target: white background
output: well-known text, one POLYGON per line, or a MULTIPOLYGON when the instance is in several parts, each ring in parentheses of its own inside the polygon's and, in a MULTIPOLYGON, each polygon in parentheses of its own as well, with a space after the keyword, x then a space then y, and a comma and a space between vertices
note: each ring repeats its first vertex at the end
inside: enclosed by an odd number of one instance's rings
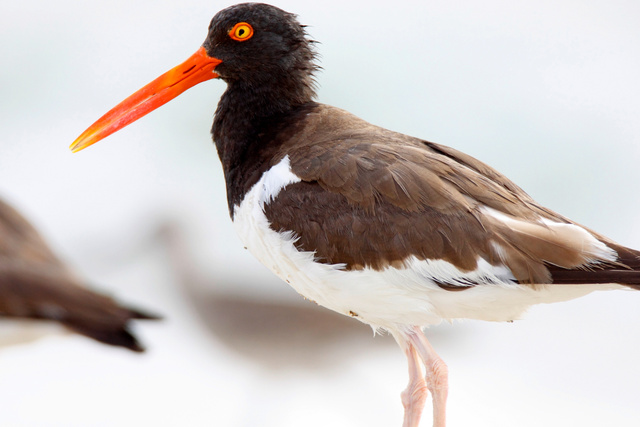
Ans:
MULTIPOLYGON (((55 335, 27 344, 0 347, 0 426, 389 426, 402 424, 400 393, 407 381, 404 357, 389 337, 371 338, 371 330, 357 322, 312 307, 244 252, 230 225, 220 164, 209 136, 213 111, 225 84, 219 80, 204 83, 136 123, 81 153, 71 154, 67 146, 98 117, 135 90, 192 54, 202 43, 211 16, 231 3, 195 0, 168 1, 96 0, 90 2, 26 0, 0 3, 0 194, 33 221, 60 255, 93 285, 127 302, 166 315, 163 323, 139 324, 136 330, 149 349, 143 356, 99 345, 75 335, 55 335)), ((281 1, 275 4, 298 15, 318 44, 323 69, 318 75, 319 101, 342 107, 376 124, 458 148, 496 167, 545 205, 626 245, 640 248, 640 81, 640 7, 637 1, 339 1, 318 2, 281 1)), ((533 308, 524 320, 509 324, 465 322, 431 328, 426 334, 450 368, 449 426, 637 426, 640 419, 640 293, 597 293, 568 303, 533 308)), ((422 424, 430 425, 430 403, 422 424)))

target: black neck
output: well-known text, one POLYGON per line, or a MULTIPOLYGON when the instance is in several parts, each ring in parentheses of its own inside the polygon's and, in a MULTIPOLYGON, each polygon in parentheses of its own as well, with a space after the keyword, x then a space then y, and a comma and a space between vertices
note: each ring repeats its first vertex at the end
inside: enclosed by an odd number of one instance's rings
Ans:
POLYGON ((269 81, 249 84, 243 81, 229 81, 227 89, 221 98, 215 114, 212 135, 224 170, 230 213, 233 217, 233 206, 240 203, 245 194, 269 166, 269 161, 278 147, 278 135, 299 116, 298 112, 314 104, 311 100, 315 95, 309 79, 284 79, 275 82, 272 76, 269 81))

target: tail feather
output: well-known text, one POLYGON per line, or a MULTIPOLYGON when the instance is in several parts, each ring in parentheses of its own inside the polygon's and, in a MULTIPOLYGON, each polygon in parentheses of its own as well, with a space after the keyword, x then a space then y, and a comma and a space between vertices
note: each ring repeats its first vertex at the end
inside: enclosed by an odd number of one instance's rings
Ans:
POLYGON ((615 263, 605 263, 597 265, 592 265, 588 268, 578 269, 567 269, 552 265, 546 265, 551 274, 552 278, 554 284, 608 284, 612 283, 627 286, 633 289, 640 290, 640 251, 607 242, 604 242, 618 253, 618 257, 615 263))

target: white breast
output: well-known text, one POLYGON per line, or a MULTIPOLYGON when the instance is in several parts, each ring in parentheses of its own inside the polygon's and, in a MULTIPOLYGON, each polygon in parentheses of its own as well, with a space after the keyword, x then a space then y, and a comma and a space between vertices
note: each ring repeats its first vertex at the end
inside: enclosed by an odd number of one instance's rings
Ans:
POLYGON ((298 251, 294 244, 297 237, 291 232, 277 232, 271 229, 264 212, 264 206, 269 203, 288 185, 302 181, 291 171, 289 158, 285 157, 281 162, 267 171, 245 196, 241 204, 234 207, 234 225, 239 236, 248 250, 277 275, 288 283, 303 296, 339 313, 353 316, 375 328, 399 330, 412 325, 423 326, 457 318, 469 318, 496 321, 516 320, 531 304, 562 301, 585 295, 594 290, 608 288, 602 285, 544 285, 534 288, 515 284, 510 270, 503 266, 493 266, 479 258, 476 271, 463 272, 444 260, 420 260, 412 258, 400 269, 391 267, 378 271, 367 268, 356 271, 346 271, 340 263, 332 265, 315 262, 313 252, 298 251), (442 289, 433 280, 441 282, 471 282, 484 284, 466 290, 455 292, 442 289))

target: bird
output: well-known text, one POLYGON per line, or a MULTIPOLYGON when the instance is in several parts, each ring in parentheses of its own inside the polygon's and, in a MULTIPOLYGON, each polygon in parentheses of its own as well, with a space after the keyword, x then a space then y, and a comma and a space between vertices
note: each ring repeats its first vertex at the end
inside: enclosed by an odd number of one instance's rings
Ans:
POLYGON ((111 298, 90 289, 68 269, 52 251, 34 227, 14 208, 0 198, 0 318, 17 320, 32 319, 43 321, 57 322, 72 331, 102 343, 127 349, 136 352, 143 352, 144 348, 130 330, 130 323, 134 320, 151 320, 159 317, 135 309, 124 307, 111 298))
POLYGON ((531 305, 571 300, 598 290, 640 290, 640 252, 624 246, 537 203, 526 192, 494 168, 454 148, 396 132, 371 124, 344 110, 316 101, 316 75, 319 68, 315 43, 295 15, 264 3, 241 3, 219 11, 211 21, 205 41, 191 57, 143 87, 101 117, 69 146, 74 153, 86 148, 154 110, 198 83, 217 78, 227 84, 217 106, 211 133, 223 169, 230 218, 243 244, 254 256, 308 300, 393 335, 408 361, 409 383, 400 396, 404 407, 403 427, 418 427, 427 398, 431 394, 434 427, 445 427, 449 369, 430 344, 423 330, 428 326, 457 319, 512 321, 520 318, 531 305))

